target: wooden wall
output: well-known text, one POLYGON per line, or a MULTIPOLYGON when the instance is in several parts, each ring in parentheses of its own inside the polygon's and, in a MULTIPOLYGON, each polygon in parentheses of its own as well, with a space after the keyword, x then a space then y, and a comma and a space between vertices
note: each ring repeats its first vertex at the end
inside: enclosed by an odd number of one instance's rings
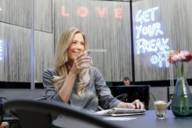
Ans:
MULTIPOLYGON (((93 60, 95 66, 99 68, 107 81, 118 81, 122 80, 123 76, 129 76, 132 80, 132 75, 134 75, 136 81, 161 80, 169 79, 169 68, 160 68, 150 63, 150 58, 152 53, 144 54, 134 54, 135 74, 132 74, 131 43, 129 2, 92 1, 94 0, 34 0, 34 20, 33 17, 33 0, 0 0, 0 39, 3 45, 3 60, 0 61, 0 81, 24 81, 29 82, 31 73, 30 69, 31 57, 30 53, 32 40, 32 23, 34 23, 34 42, 35 48, 34 52, 35 56, 35 81, 42 82, 42 72, 48 68, 53 67, 54 59, 54 49, 58 38, 61 33, 70 27, 74 26, 80 28, 87 36, 90 49, 99 50, 105 52, 95 52, 91 53, 93 60), (102 17, 98 15, 98 9, 100 10, 100 14, 106 15, 102 17), (117 12, 123 10, 122 16, 117 12), (89 11, 87 12, 82 12, 80 11, 89 11)), ((161 23, 161 29, 164 33, 163 37, 169 39, 168 45, 169 43, 170 50, 181 49, 192 50, 192 45, 191 41, 192 25, 191 7, 192 3, 191 0, 187 0, 183 1, 179 0, 143 0, 139 1, 133 2, 133 19, 134 26, 138 24, 134 20, 135 16, 140 9, 144 11, 150 8, 159 7, 159 9, 156 15, 156 20, 161 23)), ((191 63, 186 65, 187 75, 188 79, 192 77, 190 70, 192 68, 191 63)), ((134 49, 136 46, 136 40, 134 37, 134 49)), ((134 35, 136 35, 136 31, 134 28, 134 35)))
MULTIPOLYGON (((145 11, 150 9, 156 7, 160 8, 155 12, 155 21, 151 23, 160 22, 161 24, 161 29, 164 33, 160 38, 169 38, 168 45, 170 48, 170 50, 174 50, 178 49, 183 50, 188 50, 192 51, 192 35, 191 37, 192 29, 192 20, 191 9, 192 1, 190 0, 180 1, 182 0, 168 0, 170 1, 164 0, 144 0, 140 1, 134 2, 133 7, 133 15, 136 15, 139 10, 145 11)), ((135 79, 136 81, 157 80, 165 80, 170 78, 170 68, 160 68, 156 65, 152 65, 150 62, 150 59, 153 53, 154 52, 148 52, 144 54, 137 55, 136 52, 136 48, 135 50, 135 55, 134 53, 135 61, 135 79)), ((186 73, 188 78, 192 78, 191 67, 191 63, 192 65, 191 61, 190 63, 186 64, 186 73)), ((136 21, 134 21, 134 25, 137 25, 136 21)), ((136 38, 135 40, 134 45, 136 45, 136 38)), ((160 46, 164 45, 162 42, 160 46)), ((134 31, 134 34, 136 34, 136 31, 134 31)), ((156 38, 159 38, 158 35, 156 38)), ((150 37, 146 37, 144 38, 148 38, 150 37)))
MULTIPOLYGON (((31 54, 30 54, 32 39, 32 34, 33 32, 31 28, 33 19, 32 17, 33 13, 33 7, 32 0, 0 0, 0 9, 1 7, 0 16, 0 39, 3 43, 3 60, 0 61, 0 81, 21 81, 30 82, 31 70, 30 66, 31 60, 31 54)), ((53 60, 54 49, 53 22, 53 16, 52 14, 53 10, 52 0, 40 0, 42 1, 34 0, 34 24, 35 28, 34 35, 34 43, 35 51, 34 49, 35 59, 35 81, 42 81, 42 71, 47 68, 52 66, 53 60)))
POLYGON ((73 26, 77 27, 84 31, 87 36, 89 44, 89 49, 99 50, 103 50, 106 52, 95 52, 91 53, 93 60, 94 65, 100 69, 104 76, 106 80, 111 81, 111 80, 116 81, 122 80, 123 76, 132 76, 131 71, 131 49, 130 32, 129 9, 129 3, 113 2, 90 1, 84 0, 75 0, 75 3, 68 0, 64 1, 65 0, 58 0, 55 3, 55 40, 58 39, 59 35, 64 31, 70 27, 73 26), (104 17, 98 16, 97 8, 101 10, 106 8, 106 13, 104 17), (122 18, 117 18, 115 10, 123 9, 122 18), (79 15, 78 10, 84 8, 87 12, 84 17, 79 15), (69 16, 65 16, 61 13, 62 8, 69 16))
MULTIPOLYGON (((90 54, 93 58, 94 65, 100 69, 106 80, 120 81, 124 76, 129 75, 131 78, 131 50, 129 50, 131 46, 130 39, 130 32, 129 9, 129 3, 93 1, 83 0, 76 0, 72 1, 68 0, 59 0, 55 1, 51 0, 40 0, 42 1, 35 0, 34 9, 34 17, 35 35, 34 39, 35 51, 35 80, 41 82, 42 80, 42 72, 48 68, 53 67, 54 55, 54 48, 58 38, 61 33, 70 27, 74 26, 80 28, 87 36, 90 48, 91 49, 105 52, 94 52, 90 54), (87 8, 89 14, 85 17, 79 16, 77 12, 79 8, 87 8), (99 8, 102 14, 102 10, 106 11, 104 18, 99 16, 97 10, 99 8), (66 8, 66 13, 70 13, 68 17, 64 17, 62 13, 62 7, 66 8), (119 18, 118 8, 123 10, 122 17, 119 18)), ((7 47, 10 47, 14 49, 5 49, 8 51, 4 51, 9 58, 3 59, 0 68, 0 81, 30 81, 30 64, 31 60, 30 58, 31 38, 32 30, 31 32, 32 20, 32 10, 33 12, 32 0, 28 1, 24 0, 1 0, 0 3, 2 10, 0 13, 0 38, 7 47), (8 42, 5 40, 11 40, 8 42)))

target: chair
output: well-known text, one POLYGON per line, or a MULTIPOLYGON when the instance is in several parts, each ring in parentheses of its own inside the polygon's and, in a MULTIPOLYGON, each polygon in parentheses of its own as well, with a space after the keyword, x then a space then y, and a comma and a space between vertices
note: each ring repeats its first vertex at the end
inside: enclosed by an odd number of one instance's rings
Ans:
POLYGON ((74 128, 78 127, 87 128, 118 128, 120 127, 113 124, 111 124, 104 120, 97 118, 99 117, 94 116, 87 112, 83 112, 70 107, 70 106, 56 102, 57 103, 51 103, 39 101, 29 100, 11 100, 13 101, 9 101, 4 104, 4 110, 10 112, 11 112, 19 118, 21 127, 24 128, 61 128, 59 127, 66 128, 74 128), (62 118, 58 118, 62 116, 62 118), (60 121, 57 120, 61 119, 60 120, 60 121))

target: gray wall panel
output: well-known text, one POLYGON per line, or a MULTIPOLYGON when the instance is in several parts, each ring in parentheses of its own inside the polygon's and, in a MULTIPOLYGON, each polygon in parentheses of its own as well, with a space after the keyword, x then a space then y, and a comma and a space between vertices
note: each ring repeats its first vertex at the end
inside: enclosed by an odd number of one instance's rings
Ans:
MULTIPOLYGON (((3 60, 0 61, 0 80, 3 81, 24 81, 29 82, 31 73, 30 70, 30 57, 31 29, 24 29, 23 27, 19 27, 2 23, 0 23, 0 40, 2 41, 3 45, 3 60)), ((35 31, 35 71, 35 80, 38 81, 42 81, 42 71, 48 68, 53 66, 53 56, 54 52, 53 34, 46 33, 37 31, 36 33, 35 31)))
POLYGON ((1 13, 0 14, 0 21, 2 21, 10 24, 26 27, 30 28, 32 21, 32 16, 31 18, 32 10, 32 0, 0 0, 0 5, 2 9, 1 13))
MULTIPOLYGON (((32 0, 28 1, 22 0, 0 0, 0 8, 2 9, 0 12, 0 20, 1 24, 0 31, 1 31, 0 36, 0 40, 3 40, 5 46, 3 50, 4 59, 0 65, 1 75, 0 79, 3 81, 25 81, 29 82, 31 73, 30 70, 30 44, 32 40, 31 35, 32 13, 32 0)), ((36 61, 35 68, 35 81, 42 81, 42 71, 47 68, 52 66, 53 52, 54 46, 53 39, 52 16, 52 0, 43 0, 39 1, 35 0, 34 2, 35 8, 35 15, 34 19, 35 29, 39 31, 44 31, 42 32, 35 32, 35 57, 36 61)))
POLYGON ((30 51, 29 53, 30 49, 31 36, 31 32, 29 29, 25 29, 21 27, 17 27, 17 26, 0 23, 0 38, 2 41, 4 45, 3 51, 4 57, 2 61, 1 62, 1 68, 0 77, 2 81, 30 81, 30 71, 29 67, 30 63, 30 55, 29 57, 30 51))
POLYGON ((40 81, 42 81, 42 72, 47 69, 51 67, 53 67, 53 63, 54 49, 53 34, 43 33, 45 32, 40 32, 36 31, 35 34, 35 70, 36 68, 35 74, 36 72, 35 76, 35 80, 39 82, 40 81))
POLYGON ((35 20, 34 22, 35 26, 35 30, 49 32, 51 32, 52 34, 53 30, 53 23, 52 25, 53 15, 52 16, 53 9, 52 11, 53 7, 52 2, 54 0, 35 0, 35 16, 34 20, 35 20))
MULTIPOLYGON (((2 11, 0 11, 0 21, 10 24, 18 26, 26 27, 27 28, 31 28, 32 22, 32 13, 33 9, 32 5, 32 0, 0 0, 0 6, 2 9, 2 11)), ((38 30, 42 31, 51 32, 53 31, 52 26, 52 0, 34 0, 34 19, 35 29, 38 30)))

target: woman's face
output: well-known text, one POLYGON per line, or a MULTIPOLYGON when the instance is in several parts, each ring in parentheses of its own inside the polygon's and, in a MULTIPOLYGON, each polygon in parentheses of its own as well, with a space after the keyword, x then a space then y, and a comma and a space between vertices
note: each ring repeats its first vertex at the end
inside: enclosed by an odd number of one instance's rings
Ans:
POLYGON ((69 47, 67 53, 68 51, 68 55, 69 61, 73 61, 80 53, 85 51, 85 42, 83 37, 81 33, 77 33, 77 35, 76 33, 72 41, 72 42, 69 47))

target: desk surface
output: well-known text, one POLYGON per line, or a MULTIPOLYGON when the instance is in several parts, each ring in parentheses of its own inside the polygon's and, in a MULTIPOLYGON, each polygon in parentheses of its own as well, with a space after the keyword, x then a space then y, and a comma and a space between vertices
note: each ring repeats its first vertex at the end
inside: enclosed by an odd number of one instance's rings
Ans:
POLYGON ((167 114, 167 118, 163 120, 157 119, 156 119, 154 110, 153 112, 152 110, 146 112, 144 115, 138 116, 137 115, 136 119, 130 120, 114 120, 108 121, 119 125, 123 127, 124 128, 191 128, 192 124, 192 117, 182 118, 176 118, 172 113, 172 111, 168 111, 167 114))
MULTIPOLYGON (((151 111, 145 111, 147 112, 143 115, 135 116, 113 117, 112 119, 109 117, 101 117, 108 122, 112 124, 116 124, 117 125, 121 128, 191 128, 192 124, 192 117, 182 118, 176 118, 172 113, 172 111, 168 111, 167 114, 167 118, 163 120, 157 119, 156 119, 154 110, 149 110, 151 111)), ((80 122, 78 125, 78 121, 71 121, 71 119, 65 118, 61 117, 63 118, 58 118, 54 121, 54 125, 62 127, 66 125, 71 126, 77 127, 80 126, 84 128, 92 128, 93 126, 92 127, 90 126, 86 123, 80 122)))

